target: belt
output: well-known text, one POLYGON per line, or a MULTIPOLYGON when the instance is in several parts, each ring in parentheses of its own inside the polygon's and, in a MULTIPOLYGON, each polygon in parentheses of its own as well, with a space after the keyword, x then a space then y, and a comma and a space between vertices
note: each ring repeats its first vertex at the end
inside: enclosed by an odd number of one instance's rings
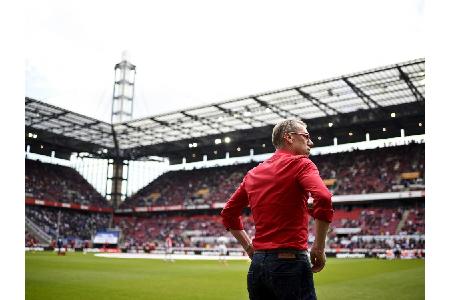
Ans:
POLYGON ((290 248, 286 249, 271 249, 263 250, 265 249, 259 250, 255 250, 254 254, 278 254, 279 257, 284 257, 288 258, 290 256, 308 255, 308 250, 289 249, 290 248))

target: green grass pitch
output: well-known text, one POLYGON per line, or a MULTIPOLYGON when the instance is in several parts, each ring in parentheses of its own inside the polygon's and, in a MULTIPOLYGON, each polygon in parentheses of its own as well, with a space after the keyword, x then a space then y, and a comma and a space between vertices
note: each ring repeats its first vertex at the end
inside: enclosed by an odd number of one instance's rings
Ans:
MULTIPOLYGON (((45 252, 25 253, 25 289, 26 299, 62 300, 67 299, 83 300, 152 299, 248 299, 246 288, 246 275, 249 263, 245 261, 230 261, 226 267, 217 261, 184 261, 178 260, 173 263, 160 260, 103 258, 96 257, 92 254, 70 253, 66 256, 58 256, 54 253, 45 252)), ((318 299, 396 299, 425 299, 425 260, 395 260, 391 261, 371 259, 362 259, 342 260, 329 258, 325 270, 314 275, 318 299)))

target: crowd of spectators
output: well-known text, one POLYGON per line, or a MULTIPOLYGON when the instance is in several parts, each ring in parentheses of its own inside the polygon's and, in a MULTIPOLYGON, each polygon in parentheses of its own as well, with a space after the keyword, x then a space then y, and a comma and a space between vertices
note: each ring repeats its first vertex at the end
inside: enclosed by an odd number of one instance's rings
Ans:
POLYGON ((181 246, 196 246, 191 244, 190 237, 195 236, 209 237, 210 236, 220 236, 226 233, 220 220, 220 216, 200 215, 188 216, 171 216, 159 215, 147 218, 141 217, 115 217, 114 222, 115 226, 121 229, 125 241, 134 244, 142 244, 148 241, 159 243, 163 243, 167 236, 172 236, 174 245, 181 246))
MULTIPOLYGON (((331 247, 349 247, 354 248, 370 244, 375 248, 381 245, 379 240, 368 241, 356 240, 345 243, 350 236, 388 236, 412 234, 424 235, 424 227, 419 226, 424 223, 424 215, 416 212, 422 212, 423 208, 368 208, 356 208, 349 212, 344 209, 336 209, 336 217, 330 226, 329 241, 331 247), (420 228, 421 230, 406 232, 401 223, 410 224, 409 221, 419 224, 415 228, 420 228), (351 228, 359 230, 351 234, 340 234, 337 228, 351 228), (414 215, 414 217, 406 217, 414 215)), ((206 244, 199 242, 195 244, 191 242, 191 237, 218 237, 223 236, 232 237, 225 231, 219 215, 172 216, 160 215, 150 217, 118 216, 114 217, 114 225, 121 229, 126 243, 137 246, 142 245, 150 241, 157 244, 162 244, 167 236, 171 236, 178 247, 194 247, 202 246, 206 244)), ((255 232, 252 216, 243 215, 242 218, 245 229, 251 237, 255 232)), ((313 220, 311 218, 309 235, 314 236, 313 220)))
POLYGON ((35 247, 39 241, 33 234, 27 231, 25 231, 25 246, 28 247, 35 247))
POLYGON ((82 240, 91 239, 93 233, 97 230, 108 228, 110 224, 111 215, 102 213, 90 213, 67 209, 62 209, 56 208, 27 205, 25 209, 26 217, 28 218, 36 225, 53 238, 60 236, 67 238, 78 239, 82 240))
POLYGON ((73 168, 27 159, 25 161, 25 189, 26 195, 38 199, 47 200, 65 203, 76 203, 86 205, 92 205, 104 207, 110 207, 110 205, 102 195, 80 174, 73 168))
POLYGON ((327 244, 330 249, 363 249, 367 250, 382 249, 394 249, 398 247, 403 250, 420 249, 425 249, 425 239, 422 237, 397 237, 378 239, 374 237, 365 239, 360 236, 354 236, 349 238, 347 237, 336 237, 329 240, 327 244))
POLYGON ((333 228, 361 228, 360 234, 365 235, 386 235, 401 234, 406 235, 421 234, 425 234, 425 211, 424 207, 407 208, 403 207, 391 208, 376 208, 354 208, 351 212, 337 211, 334 219, 330 226, 333 228))
MULTIPOLYGON (((35 206, 26 206, 26 216, 39 227, 53 238, 61 236, 71 240, 90 240, 95 231, 111 227, 115 227, 121 230, 121 244, 138 247, 143 247, 149 243, 157 246, 162 245, 168 236, 172 238, 174 247, 207 247, 213 244, 207 237, 217 238, 223 236, 230 238, 229 247, 239 247, 229 233, 224 229, 219 215, 207 215, 203 214, 186 216, 160 214, 148 216, 114 216, 112 223, 109 214, 83 212, 74 210, 35 206)), ((350 211, 342 208, 336 209, 335 218, 330 227, 328 247, 332 249, 343 248, 352 249, 357 248, 372 249, 383 248, 387 249, 399 245, 404 249, 423 249, 425 240, 408 237, 398 239, 398 236, 415 235, 424 236, 424 207, 410 207, 390 208, 371 207, 367 208, 355 207, 350 211), (360 229, 353 234, 342 234, 337 230, 343 228, 360 229), (378 239, 377 236, 393 237, 389 239, 378 239)), ((245 230, 253 237, 255 233, 252 216, 243 214, 242 218, 245 230)), ((310 224, 310 237, 314 235, 312 218, 310 224)), ((26 234, 26 244, 29 244, 32 238, 31 234, 26 234)))
POLYGON ((425 144, 410 143, 409 145, 365 150, 355 150, 351 152, 345 152, 315 156, 311 158, 316 164, 321 174, 321 177, 325 179, 336 179, 335 183, 330 187, 331 192, 336 195, 351 194, 360 194, 390 192, 404 190, 423 189, 425 182, 425 144), (405 173, 418 173, 418 177, 406 178, 401 175, 405 173))
POLYGON ((233 192, 237 183, 239 183, 246 171, 257 165, 256 163, 234 165, 188 170, 174 171, 165 173, 143 188, 131 197, 125 200, 121 205, 122 208, 140 206, 147 206, 186 205, 210 204, 216 202, 220 202, 233 192))
MULTIPOLYGON (((410 145, 364 150, 356 150, 348 152, 311 156, 311 160, 316 164, 322 177, 334 195, 375 193, 401 191, 419 189, 424 189, 424 144, 411 143, 410 145), (413 174, 409 179, 404 173, 413 174)), ((246 172, 258 164, 254 162, 245 164, 189 170, 174 171, 165 173, 132 196, 128 198, 121 204, 122 208, 142 206, 153 206, 203 204, 209 204, 226 201, 239 185, 246 172)))
POLYGON ((415 208, 417 209, 412 209, 408 211, 406 220, 405 221, 403 225, 400 229, 400 233, 403 234, 417 234, 424 233, 425 231, 425 209, 423 208, 415 208))
POLYGON ((403 219, 404 208, 399 208, 395 209, 391 208, 377 208, 365 209, 357 208, 352 210, 352 213, 345 216, 339 217, 340 216, 335 217, 331 225, 332 227, 345 228, 361 228, 361 234, 368 235, 384 235, 395 234, 399 223, 403 219))

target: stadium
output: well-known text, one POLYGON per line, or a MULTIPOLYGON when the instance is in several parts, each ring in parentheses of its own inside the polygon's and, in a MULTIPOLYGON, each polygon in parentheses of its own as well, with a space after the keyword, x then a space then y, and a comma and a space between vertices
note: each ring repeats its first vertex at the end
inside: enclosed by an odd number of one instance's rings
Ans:
MULTIPOLYGON (((245 251, 221 223, 220 212, 247 172, 272 155, 275 150, 271 140, 272 127, 282 119, 299 118, 306 122, 314 145, 310 158, 317 166, 325 184, 333 195, 334 218, 327 236, 326 254, 328 258, 326 270, 314 276, 319 299, 424 299, 425 288, 425 59, 419 58, 316 81, 279 89, 137 119, 132 118, 136 66, 125 58, 115 66, 115 80, 110 123, 46 103, 44 99, 25 98, 25 251, 26 299, 96 299, 247 299, 245 277, 250 263, 245 251), (226 252, 222 254, 219 247, 226 244, 226 252)), ((255 232, 251 211, 247 208, 242 215, 245 229, 252 237, 255 232)), ((315 241, 311 218, 308 243, 315 241)))

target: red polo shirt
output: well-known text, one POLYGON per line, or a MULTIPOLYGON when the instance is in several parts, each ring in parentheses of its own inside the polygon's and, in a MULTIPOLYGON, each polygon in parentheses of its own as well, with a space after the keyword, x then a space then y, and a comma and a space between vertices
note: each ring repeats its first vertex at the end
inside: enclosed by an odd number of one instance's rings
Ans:
POLYGON ((223 225, 228 229, 243 230, 243 225, 240 215, 244 207, 250 206, 255 224, 256 233, 252 243, 255 250, 285 248, 304 250, 308 249, 308 212, 316 219, 322 220, 331 223, 334 212, 331 200, 331 194, 320 177, 316 165, 305 155, 294 155, 284 150, 277 150, 274 155, 248 172, 239 187, 227 202, 221 213, 223 225), (306 204, 310 194, 313 199, 313 209, 309 212, 306 204))

